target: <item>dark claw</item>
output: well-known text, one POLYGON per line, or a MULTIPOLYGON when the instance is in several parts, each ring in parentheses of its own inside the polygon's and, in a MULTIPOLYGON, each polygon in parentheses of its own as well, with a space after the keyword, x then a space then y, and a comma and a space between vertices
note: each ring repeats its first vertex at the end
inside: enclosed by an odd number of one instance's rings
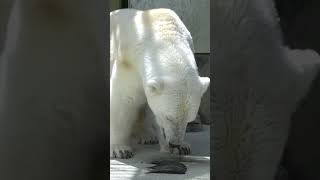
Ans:
POLYGON ((127 158, 131 158, 132 156, 131 157, 131 152, 127 152, 126 155, 127 158))
POLYGON ((123 157, 127 159, 133 157, 133 153, 127 150, 125 152, 125 157, 123 157))
POLYGON ((187 148, 182 148, 183 150, 184 155, 187 155, 187 148))
POLYGON ((169 147, 172 148, 180 148, 180 145, 176 145, 176 144, 169 143, 169 147))
POLYGON ((123 151, 120 151, 121 156, 119 157, 124 158, 124 154, 123 151))
POLYGON ((125 154, 125 158, 127 159, 132 157, 130 152, 128 151, 126 151, 125 154))
POLYGON ((115 151, 113 151, 113 156, 114 158, 118 158, 127 159, 133 157, 134 153, 133 155, 133 152, 126 150, 122 151, 124 150, 120 150, 119 152, 115 151))
POLYGON ((117 158, 117 154, 114 150, 113 153, 114 158, 117 158))
POLYGON ((126 150, 124 151, 125 157, 126 159, 128 157, 130 152, 126 150))

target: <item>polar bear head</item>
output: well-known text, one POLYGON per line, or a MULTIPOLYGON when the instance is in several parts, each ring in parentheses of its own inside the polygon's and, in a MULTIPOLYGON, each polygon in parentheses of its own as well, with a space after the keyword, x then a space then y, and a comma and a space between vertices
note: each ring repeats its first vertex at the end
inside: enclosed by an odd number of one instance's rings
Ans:
POLYGON ((146 94, 149 105, 151 109, 155 116, 156 121, 160 128, 160 133, 168 144, 176 145, 180 145, 184 139, 186 129, 188 122, 195 120, 200 104, 202 95, 206 92, 210 83, 210 79, 207 77, 201 77, 197 75, 196 77, 192 78, 187 78, 183 80, 170 77, 164 77, 157 79, 152 79, 147 82, 146 89, 146 94))

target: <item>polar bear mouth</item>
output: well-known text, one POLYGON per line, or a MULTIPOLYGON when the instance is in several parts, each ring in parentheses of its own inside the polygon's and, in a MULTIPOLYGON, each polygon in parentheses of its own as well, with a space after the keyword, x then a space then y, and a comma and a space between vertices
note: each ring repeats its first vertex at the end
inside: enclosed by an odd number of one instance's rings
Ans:
MULTIPOLYGON (((170 148, 180 148, 180 144, 174 144, 170 142, 168 142, 170 148)), ((168 141, 166 140, 166 136, 165 129, 163 128, 161 128, 161 133, 165 141, 168 141)))

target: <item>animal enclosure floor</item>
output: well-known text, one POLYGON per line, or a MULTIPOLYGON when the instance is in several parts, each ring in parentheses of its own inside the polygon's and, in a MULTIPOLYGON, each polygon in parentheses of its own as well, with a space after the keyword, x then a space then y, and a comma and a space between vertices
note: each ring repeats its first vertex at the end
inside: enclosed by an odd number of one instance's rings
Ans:
POLYGON ((190 156, 186 156, 181 159, 181 157, 159 152, 159 145, 138 145, 135 149, 135 156, 131 159, 110 159, 110 176, 111 180, 167 180, 171 179, 176 180, 210 180, 210 126, 204 126, 204 130, 200 132, 191 132, 186 134, 186 140, 191 146, 191 150, 192 152, 190 156), (154 160, 165 159, 179 159, 180 158, 181 162, 187 166, 187 170, 186 174, 146 174, 145 168, 149 167, 154 165, 149 163, 154 160))

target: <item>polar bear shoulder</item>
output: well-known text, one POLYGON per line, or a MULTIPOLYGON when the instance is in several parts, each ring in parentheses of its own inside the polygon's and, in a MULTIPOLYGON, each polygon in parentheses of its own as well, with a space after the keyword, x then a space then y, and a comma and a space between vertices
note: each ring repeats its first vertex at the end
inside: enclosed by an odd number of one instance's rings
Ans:
POLYGON ((125 65, 124 67, 134 67, 138 62, 131 62, 144 59, 145 51, 166 50, 162 47, 179 47, 191 52, 187 54, 192 54, 194 50, 193 42, 191 34, 177 14, 173 10, 161 8, 161 9, 140 10, 132 9, 121 9, 113 11, 110 14, 110 72, 112 72, 113 66, 116 61, 120 62, 125 65))
POLYGON ((110 29, 111 33, 117 33, 117 37, 118 36, 123 38, 117 38, 120 39, 127 44, 134 43, 138 44, 144 42, 154 40, 158 40, 169 42, 184 41, 186 40, 193 52, 194 48, 191 34, 177 14, 173 10, 162 8, 158 9, 143 10, 129 9, 121 9, 110 12, 110 29))

